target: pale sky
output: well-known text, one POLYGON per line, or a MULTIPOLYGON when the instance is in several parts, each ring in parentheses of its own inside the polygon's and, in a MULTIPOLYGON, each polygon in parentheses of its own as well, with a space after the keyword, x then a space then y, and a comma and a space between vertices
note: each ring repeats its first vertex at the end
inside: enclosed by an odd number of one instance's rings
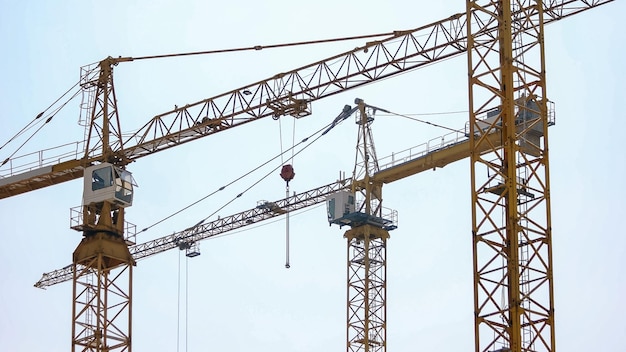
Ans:
MULTIPOLYGON (((626 129, 623 103, 626 99, 622 13, 626 13, 626 2, 618 1, 547 26, 546 30, 547 94, 556 105, 556 125, 549 130, 557 349, 564 351, 618 350, 626 345, 625 308, 626 284, 626 240, 622 220, 626 213, 625 161, 620 133, 626 129)), ((244 47, 378 33, 418 27, 466 10, 464 1, 430 2, 319 1, 313 2, 245 1, 213 3, 196 1, 130 1, 0 2, 0 41, 3 53, 0 68, 0 146, 79 80, 79 68, 109 56, 137 56, 244 47)), ((133 301, 133 351, 196 351, 325 351, 345 349, 346 311, 346 244, 342 229, 328 226, 324 206, 291 217, 291 270, 284 269, 285 219, 201 243, 202 256, 188 260, 175 249, 139 262, 134 272, 133 301), (188 265, 187 305, 178 306, 179 275, 184 283, 188 265)), ((470 180, 469 161, 465 160, 436 171, 424 173, 384 186, 384 205, 399 211, 399 228, 391 233, 388 248, 387 304, 387 351, 470 351, 474 347, 470 180)), ((71 281, 43 290, 32 287, 42 274, 68 265, 82 234, 69 229, 69 209, 81 203, 82 183, 78 180, 0 200, 0 229, 5 245, 0 247, 0 351, 68 351, 71 341, 71 281)), ((126 219, 141 229, 212 192, 278 154, 282 148, 291 147, 294 118, 285 117, 278 122, 268 118, 140 159, 128 167, 140 185, 126 219)), ((326 45, 123 63, 115 68, 115 85, 123 131, 136 130, 156 114, 240 87, 362 45, 363 40, 326 45)), ((295 141, 299 141, 333 120, 344 106, 358 97, 373 105, 404 114, 459 112, 468 110, 466 57, 460 57, 313 103, 313 115, 295 121, 295 141)), ((335 181, 340 171, 353 172, 357 127, 350 118, 293 160, 296 177, 290 184, 292 192, 301 192, 335 181)), ((372 128, 379 157, 428 141, 447 131, 393 116, 378 116, 372 128)), ((141 243, 189 227, 221 207, 272 169, 268 167, 138 237, 141 243)), ((84 130, 78 125, 79 103, 75 99, 17 155, 80 140, 84 130)), ((218 213, 225 216, 252 208, 260 199, 275 200, 285 197, 285 185, 277 173, 218 213)), ((426 116, 430 121, 452 128, 463 128, 467 113, 426 116)), ((0 149, 0 161, 8 157, 18 145, 0 149)))

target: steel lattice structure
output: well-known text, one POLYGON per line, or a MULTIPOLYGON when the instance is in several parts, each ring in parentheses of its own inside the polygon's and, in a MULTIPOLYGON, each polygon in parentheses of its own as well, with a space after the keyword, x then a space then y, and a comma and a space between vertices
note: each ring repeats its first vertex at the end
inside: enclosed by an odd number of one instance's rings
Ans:
POLYGON ((359 127, 357 142, 357 157, 353 174, 352 193, 358 195, 355 216, 349 223, 350 229, 343 235, 347 240, 347 352, 361 351, 386 352, 386 242, 389 237, 388 230, 395 228, 392 220, 383 218, 382 197, 382 182, 376 180, 372 177, 380 170, 374 144, 371 126, 374 121, 374 109, 357 99, 359 115, 357 119, 359 127))
POLYGON ((470 109, 470 143, 474 151, 489 143, 485 136, 498 132, 502 137, 502 145, 488 145, 488 151, 483 153, 473 152, 471 158, 473 259, 475 295, 474 299, 476 351, 554 351, 554 320, 548 158, 548 99, 546 93, 543 32, 544 24, 543 3, 539 1, 514 0, 510 1, 496 1, 479 5, 477 1, 468 1, 468 57, 470 109), (482 29, 496 26, 496 37, 482 29), (491 116, 486 120, 480 120, 479 115, 491 116))
POLYGON ((74 303, 72 313, 74 324, 72 330, 73 341, 72 346, 73 351, 131 351, 131 319, 132 273, 133 267, 132 262, 122 262, 118 265, 111 267, 107 262, 107 257, 101 253, 80 264, 76 263, 73 267, 73 289, 74 303))

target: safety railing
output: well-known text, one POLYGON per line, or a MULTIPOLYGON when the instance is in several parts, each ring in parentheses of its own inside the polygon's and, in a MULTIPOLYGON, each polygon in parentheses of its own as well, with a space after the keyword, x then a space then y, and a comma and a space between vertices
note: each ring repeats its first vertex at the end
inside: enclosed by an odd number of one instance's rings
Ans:
MULTIPOLYGON (((56 165, 62 162, 82 159, 85 155, 85 141, 77 141, 30 153, 7 159, 5 164, 0 167, 0 179, 24 173, 44 167, 49 166, 56 165)), ((133 135, 132 131, 122 134, 122 138, 126 141, 133 135)), ((97 145, 102 142, 97 138, 91 138, 90 145, 97 145)), ((95 149, 90 153, 89 158, 96 157, 99 151, 95 149)))
POLYGON ((415 146, 379 159, 379 169, 382 170, 422 157, 430 153, 447 148, 454 145, 467 140, 468 138, 463 130, 457 130, 439 137, 434 138, 425 143, 415 146))
POLYGON ((4 178, 23 173, 44 167, 58 164, 62 162, 82 158, 84 151, 84 142, 74 142, 51 148, 38 151, 12 158, 7 160, 6 164, 0 168, 0 178, 4 178))
MULTIPOLYGON (((89 226, 84 226, 83 206, 76 206, 71 208, 70 209, 70 228, 79 231, 89 230, 88 229, 89 226)), ((124 239, 128 245, 134 245, 136 242, 136 233, 137 235, 136 225, 127 221, 124 221, 124 239)))

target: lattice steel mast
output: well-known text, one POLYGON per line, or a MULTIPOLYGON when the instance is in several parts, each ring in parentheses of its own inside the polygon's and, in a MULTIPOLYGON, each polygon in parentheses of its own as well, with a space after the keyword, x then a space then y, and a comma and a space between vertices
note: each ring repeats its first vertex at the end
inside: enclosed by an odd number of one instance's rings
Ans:
POLYGON ((554 351, 554 320, 548 159, 547 127, 552 121, 549 117, 545 78, 543 5, 542 1, 504 0, 481 5, 476 1, 467 1, 470 126, 471 163, 475 330, 475 351, 554 351), (502 145, 491 144, 486 136, 495 132, 502 136, 502 145), (497 27, 497 33, 488 33, 483 29, 497 27), (479 121, 478 115, 488 115, 486 120, 479 121))
MULTIPOLYGON (((379 167, 372 136, 371 125, 374 120, 374 113, 377 108, 367 105, 362 100, 356 99, 358 111, 357 122, 359 127, 356 159, 351 191, 339 193, 329 201, 329 222, 341 225, 347 225, 352 228, 343 234, 347 241, 347 340, 346 347, 348 352, 361 351, 384 352, 386 348, 386 242, 389 237, 388 231, 396 228, 396 213, 383 214, 382 201, 382 182, 371 177, 379 171, 379 167)), ((348 106, 343 112, 350 110, 348 106)))
POLYGON ((104 162, 100 166, 86 167, 82 211, 82 223, 72 228, 83 233, 83 237, 73 254, 72 276, 73 284, 72 331, 72 351, 131 351, 131 335, 132 269, 135 263, 130 253, 124 237, 125 229, 124 208, 132 203, 132 184, 125 183, 130 174, 122 175, 126 161, 123 157, 121 131, 113 83, 113 65, 118 63, 111 58, 103 60, 93 71, 85 71, 82 80, 82 88, 91 98, 92 105, 89 134, 85 151, 85 160, 97 150, 101 148, 104 162), (91 171, 101 181, 101 186, 92 185, 91 171), (112 145, 118 144, 120 153, 113 153, 112 145), (90 140, 96 140, 96 146, 89 148, 90 140), (97 199, 89 197, 92 193, 97 195, 97 199), (112 196, 106 195, 107 188, 112 196))

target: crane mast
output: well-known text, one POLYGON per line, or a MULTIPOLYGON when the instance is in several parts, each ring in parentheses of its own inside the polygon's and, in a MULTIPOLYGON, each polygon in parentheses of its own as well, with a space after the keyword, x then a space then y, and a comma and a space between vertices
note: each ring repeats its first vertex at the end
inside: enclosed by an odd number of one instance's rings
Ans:
POLYGON ((383 219, 382 208, 382 182, 374 182, 372 177, 379 169, 371 128, 375 116, 367 112, 376 111, 357 98, 358 112, 357 123, 359 127, 357 149, 357 157, 353 176, 354 180, 352 189, 353 193, 359 192, 362 204, 356 206, 356 214, 362 215, 349 222, 351 229, 345 232, 344 236, 347 240, 347 351, 384 352, 386 348, 386 242, 389 237, 389 230, 393 229, 390 219, 383 219))
POLYGON ((347 241, 347 339, 346 348, 348 352, 359 351, 368 351, 384 352, 386 348, 386 242, 389 237, 388 231, 397 228, 397 214, 394 210, 387 214, 383 214, 382 201, 382 181, 373 177, 380 169, 374 145, 371 127, 377 108, 366 104, 360 99, 356 99, 357 108, 352 109, 347 105, 337 119, 345 119, 354 112, 358 111, 356 122, 358 126, 357 154, 350 192, 340 192, 330 197, 327 203, 329 223, 352 228, 343 234, 347 241))
POLYGON ((516 0, 493 1, 485 5, 469 0, 467 4, 468 56, 471 163, 475 338, 475 351, 553 351, 555 342, 552 267, 547 128, 549 124, 546 90, 544 50, 544 6, 542 1, 516 0), (502 136, 502 145, 489 144, 487 136, 495 133, 502 136), (486 27, 498 27, 496 40, 482 29, 486 27), (479 120, 478 115, 488 115, 488 120, 479 120))
POLYGON ((122 136, 113 83, 113 65, 117 63, 114 59, 108 58, 98 64, 97 76, 88 71, 83 77, 82 88, 93 96, 89 131, 86 143, 84 160, 88 160, 94 149, 101 148, 102 161, 94 165, 84 165, 84 184, 82 208, 82 223, 72 228, 83 233, 83 237, 73 254, 72 277, 73 286, 72 327, 72 351, 131 351, 131 334, 132 270, 135 263, 125 239, 125 207, 132 205, 132 177, 124 168, 127 162, 123 155, 122 136), (89 144, 93 135, 97 135, 97 145, 92 148, 89 144), (115 144, 119 147, 117 154, 111 149, 115 144))

